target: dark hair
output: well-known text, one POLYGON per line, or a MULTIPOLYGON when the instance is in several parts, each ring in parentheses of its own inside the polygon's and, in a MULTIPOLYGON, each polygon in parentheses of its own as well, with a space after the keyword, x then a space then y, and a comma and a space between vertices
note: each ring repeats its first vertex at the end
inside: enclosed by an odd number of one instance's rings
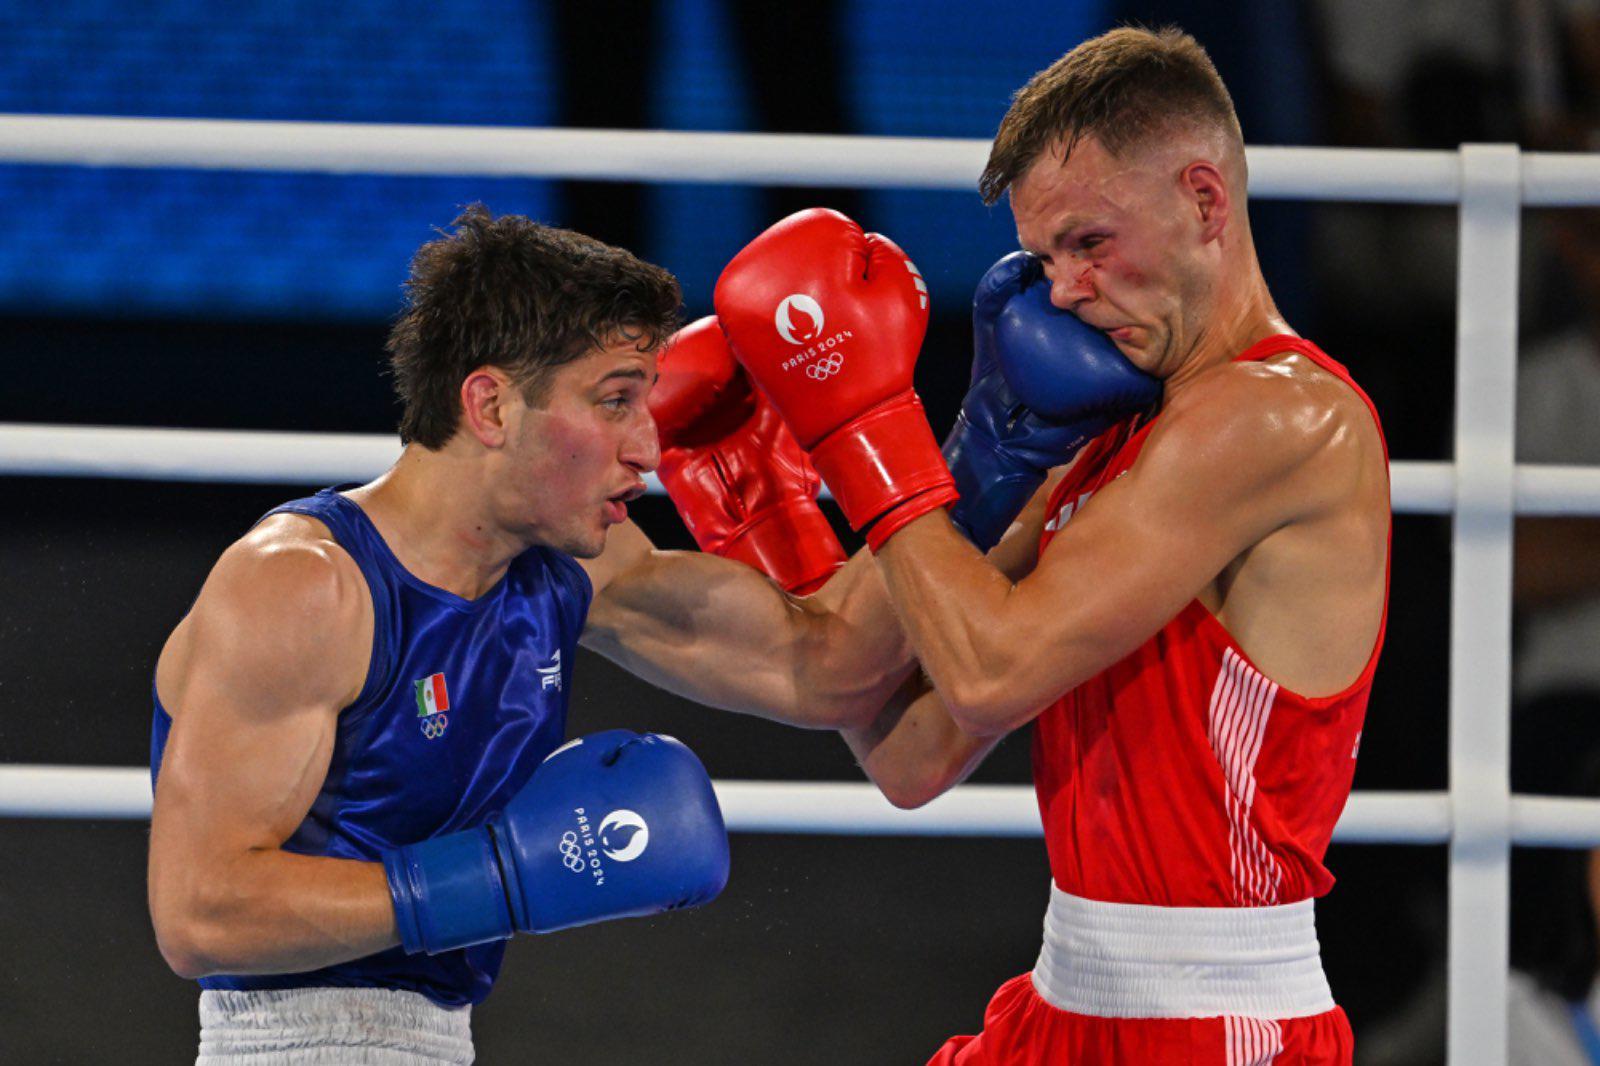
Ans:
POLYGON ((403 441, 438 450, 454 435, 459 422, 461 384, 470 373, 486 364, 504 368, 532 404, 540 403, 551 370, 620 339, 633 340, 642 352, 658 348, 678 325, 681 294, 677 281, 668 271, 585 235, 544 225, 519 215, 492 216, 482 204, 472 204, 453 221, 453 231, 423 245, 414 257, 406 287, 407 305, 386 341, 396 391, 404 406, 399 432, 403 441))
POLYGON ((1040 154, 1063 141, 1063 161, 1084 136, 1092 136, 1114 157, 1177 125, 1206 125, 1224 130, 1243 149, 1242 137, 1230 95, 1203 47, 1194 38, 1174 27, 1153 31, 1125 26, 1085 41, 1032 78, 1016 95, 998 130, 978 187, 986 204, 992 204, 1027 171, 1040 154))

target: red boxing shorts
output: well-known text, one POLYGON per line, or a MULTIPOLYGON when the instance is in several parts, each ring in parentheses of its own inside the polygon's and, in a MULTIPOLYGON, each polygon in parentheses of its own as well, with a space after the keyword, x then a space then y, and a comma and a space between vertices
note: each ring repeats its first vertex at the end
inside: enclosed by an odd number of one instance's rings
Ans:
POLYGON ((1099 902, 1072 896, 1053 886, 1040 957, 1035 969, 1006 983, 987 1006, 982 1034, 952 1038, 930 1062, 930 1066, 1017 1066, 1060 1063, 1129 1066, 1170 1063, 1195 1066, 1350 1066, 1354 1040, 1345 1014, 1333 1002, 1321 969, 1311 901, 1257 908, 1174 908, 1099 902))
POLYGON ((1091 1064, 1105 1066, 1351 1066, 1354 1038, 1344 1013, 1339 1007, 1315 1016, 1274 1021, 1237 1017, 1186 1019, 1136 1019, 1091 1017, 1060 1010, 1045 1002, 1034 989, 1030 972, 1004 983, 988 1005, 981 1035, 952 1037, 930 1061, 928 1066, 1042 1066, 1046 1064, 1091 1064))

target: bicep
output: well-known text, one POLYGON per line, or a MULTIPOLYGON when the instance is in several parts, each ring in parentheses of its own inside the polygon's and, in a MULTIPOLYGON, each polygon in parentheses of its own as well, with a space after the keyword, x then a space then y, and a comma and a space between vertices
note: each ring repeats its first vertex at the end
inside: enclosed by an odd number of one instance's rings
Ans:
POLYGON ((152 838, 153 858, 172 852, 236 852, 280 846, 301 822, 324 781, 331 757, 338 708, 291 696, 281 705, 264 706, 262 690, 251 691, 249 673, 197 664, 181 704, 173 709, 173 723, 162 760, 154 801, 152 838))
POLYGON ((1036 672, 1063 671, 1067 676, 1051 677, 1046 687, 1057 693, 1121 658, 1174 617, 1240 555, 1292 518, 1298 496, 1292 483, 1294 457, 1268 454, 1242 433, 1232 440, 1195 438, 1188 427, 1177 425, 1163 439, 1153 435, 1130 471, 1098 490, 1063 526, 1044 551, 1034 572, 1015 586, 1012 602, 1018 617, 1029 621, 1034 635, 1030 643, 1053 654, 1032 657, 1036 672))

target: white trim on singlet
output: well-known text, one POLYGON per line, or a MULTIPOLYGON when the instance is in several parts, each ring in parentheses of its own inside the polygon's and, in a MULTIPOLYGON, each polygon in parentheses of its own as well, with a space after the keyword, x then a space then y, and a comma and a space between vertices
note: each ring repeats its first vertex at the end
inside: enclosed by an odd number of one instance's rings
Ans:
POLYGON ((1232 647, 1227 649, 1211 696, 1208 721, 1208 738, 1225 776, 1225 802, 1229 826, 1230 862, 1236 906, 1273 905, 1279 903, 1282 873, 1250 819, 1256 788, 1254 770, 1279 686, 1251 666, 1232 647))

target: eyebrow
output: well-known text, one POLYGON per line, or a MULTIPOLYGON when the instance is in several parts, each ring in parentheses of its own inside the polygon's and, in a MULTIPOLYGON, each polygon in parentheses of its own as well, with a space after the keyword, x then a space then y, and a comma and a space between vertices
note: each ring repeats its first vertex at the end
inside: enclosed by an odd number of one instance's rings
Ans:
POLYGON ((1099 228, 1105 224, 1097 220, 1080 217, 1076 217, 1067 220, 1055 233, 1051 239, 1052 246, 1060 244, 1076 231, 1099 228))
POLYGON ((649 380, 642 368, 635 367, 631 368, 620 368, 609 372, 595 383, 596 387, 602 386, 607 382, 613 379, 625 379, 643 381, 649 380))
POLYGON ((1030 247, 1022 242, 1020 232, 1018 238, 1018 244, 1021 249, 1031 255, 1042 257, 1048 255, 1053 248, 1059 247, 1070 232, 1083 226, 1083 221, 1079 219, 1069 219, 1066 223, 1055 230, 1042 248, 1036 248, 1030 247))

